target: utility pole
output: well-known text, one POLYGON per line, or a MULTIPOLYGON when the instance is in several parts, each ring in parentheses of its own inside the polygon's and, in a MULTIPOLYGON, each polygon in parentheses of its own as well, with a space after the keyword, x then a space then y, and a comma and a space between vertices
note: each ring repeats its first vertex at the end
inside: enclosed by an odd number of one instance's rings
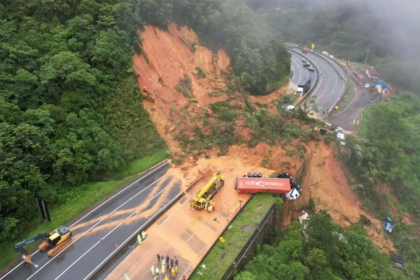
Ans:
POLYGON ((367 50, 365 51, 367 51, 364 64, 366 65, 369 53, 369 48, 367 48, 367 50))

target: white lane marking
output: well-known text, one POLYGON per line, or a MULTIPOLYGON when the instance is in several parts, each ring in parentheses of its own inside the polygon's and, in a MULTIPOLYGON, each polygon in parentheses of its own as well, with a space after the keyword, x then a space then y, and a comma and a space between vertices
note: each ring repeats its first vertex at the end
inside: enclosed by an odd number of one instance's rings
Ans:
POLYGON ((297 85, 298 85, 302 77, 302 71, 301 70, 298 63, 296 63, 296 57, 294 61, 293 57, 294 58, 292 55, 292 59, 295 63, 296 64, 298 65, 297 67, 299 71, 299 78, 297 80, 297 85))
MULTIPOLYGON (((123 259, 120 264, 113 269, 108 275, 107 278, 103 279, 105 280, 111 275, 112 275, 119 266, 122 263, 136 251, 136 249, 135 249, 123 259)), ((154 254, 152 254, 145 260, 147 260, 154 254)), ((142 266, 141 264, 140 268, 142 266)), ((134 275, 134 273, 131 274, 134 275)))
POLYGON ((200 255, 204 250, 207 246, 206 244, 199 253, 198 255, 200 255))
MULTIPOLYGON (((345 87, 345 83, 343 81, 341 90, 340 92, 340 96, 339 94, 336 100, 335 99, 334 105, 336 105, 341 95, 342 94, 345 87)), ((353 102, 354 101, 356 96, 355 96, 349 105, 346 109, 349 108, 349 107, 353 102)), ((356 94, 357 96, 357 91, 356 94)))
MULTIPOLYGON (((112 275, 115 270, 123 263, 124 263, 125 260, 129 258, 130 255, 134 253, 137 249, 137 248, 135 249, 120 262, 108 275, 105 279, 105 280, 108 279, 109 276, 112 275)), ((171 218, 172 214, 171 214, 165 221, 165 223, 167 219, 168 220, 170 216, 171 218)), ((146 260, 150 258, 150 256, 152 256, 151 254, 146 260)), ((180 205, 180 206, 181 207, 183 204, 180 205)), ((135 273, 137 271, 136 269, 135 273)), ((134 276, 134 273, 133 274, 134 276)))
POLYGON ((317 102, 318 102, 320 98, 324 95, 325 92, 328 87, 330 81, 330 77, 331 76, 327 75, 327 82, 324 89, 320 95, 317 95, 316 103, 317 102))
MULTIPOLYGON (((89 212, 87 214, 71 225, 69 226, 70 228, 74 226, 93 212, 118 195, 138 182, 144 178, 147 174, 145 174, 140 178, 120 191, 95 208, 89 212)), ((17 268, 23 264, 24 262, 22 261, 21 263, 17 265, 11 270, 4 275, 0 280, 4 280, 3 279, 17 268)), ((150 172, 153 172, 168 164, 166 161, 165 163, 159 166, 155 169, 150 172)), ((32 254, 30 255, 33 256, 39 252, 39 249, 32 254)))
MULTIPOLYGON (((87 251, 69 266, 58 276, 54 279, 56 280, 59 278, 72 267, 82 258, 100 243, 102 242, 100 241, 98 241, 87 251)), ((135 213, 136 215, 136 211, 134 211, 129 217, 125 218, 122 222, 109 232, 101 239, 104 240, 105 240, 107 236, 108 236, 119 227, 128 219, 131 218, 135 213)), ((149 202, 151 201, 158 196, 166 189, 169 187, 165 187, 163 190, 158 193, 153 197, 149 200, 149 202)))
MULTIPOLYGON (((105 220, 105 218, 99 221, 94 225, 86 231, 78 238, 72 242, 69 246, 65 248, 55 256, 52 258, 45 264, 39 269, 32 274, 27 280, 31 279, 32 277, 40 271, 47 265, 63 252, 72 245, 76 242, 88 232, 92 230, 95 227, 101 222, 104 220, 105 220)), ((164 175, 152 183, 144 189, 139 192, 128 200, 126 201, 114 210, 109 214, 108 213, 107 218, 124 205, 128 202, 130 201, 138 195, 145 191, 146 190, 166 176, 167 175, 164 175)))
POLYGON ((192 234, 186 241, 187 244, 188 242, 191 238, 195 236, 195 234, 192 234))
MULTIPOLYGON (((94 246, 93 246, 88 250, 74 262, 68 267, 58 276, 54 279, 58 279, 59 278, 66 272, 76 263, 88 253, 100 243, 101 243, 101 241, 97 241, 94 246)), ((128 219, 132 217, 137 212, 133 212, 132 214, 123 220, 120 224, 115 227, 102 238, 102 240, 105 240, 107 236, 117 229, 119 227, 128 219)))
POLYGON ((182 273, 178 279, 179 280, 183 277, 184 274, 185 276, 185 272, 186 274, 189 269, 190 269, 191 265, 191 263, 186 270, 185 270, 183 274, 182 273))
MULTIPOLYGON (((166 205, 162 208, 156 213, 147 221, 142 226, 123 242, 120 246, 121 247, 123 246, 141 230, 144 225, 151 221, 154 217, 158 215, 164 210, 166 205)), ((96 267, 84 278, 84 280, 88 279, 94 271, 109 259, 112 255, 111 253, 107 258, 106 258, 96 267)), ((177 196, 171 200, 167 205, 172 203, 174 200, 178 199, 178 196, 177 196)))
POLYGON ((168 216, 159 226, 161 226, 166 223, 167 219, 168 221, 169 219, 172 215, 172 214, 168 216))
MULTIPOLYGON (((337 73, 335 76, 335 79, 336 77, 334 87, 330 94, 331 95, 327 98, 327 102, 329 100, 335 91, 335 89, 337 85, 338 80, 339 78, 337 73)), ((342 95, 341 94, 341 92, 340 92, 338 96, 342 95)), ((325 105, 325 102, 324 103, 325 105)))
POLYGON ((321 68, 319 68, 319 67, 312 59, 312 61, 317 68, 318 68, 319 72, 320 73, 317 73, 319 79, 320 79, 318 84, 315 90, 313 91, 315 94, 316 96, 316 93, 322 83, 322 79, 323 77, 321 73, 323 72, 321 72, 321 68))
MULTIPOLYGON (((155 251, 151 254, 150 254, 148 258, 132 273, 133 278, 134 277, 137 271, 146 264, 147 260, 148 260, 157 252, 155 251)), ((107 277, 112 274, 112 273, 107 276, 107 277)), ((107 279, 106 277, 105 279, 107 279)))

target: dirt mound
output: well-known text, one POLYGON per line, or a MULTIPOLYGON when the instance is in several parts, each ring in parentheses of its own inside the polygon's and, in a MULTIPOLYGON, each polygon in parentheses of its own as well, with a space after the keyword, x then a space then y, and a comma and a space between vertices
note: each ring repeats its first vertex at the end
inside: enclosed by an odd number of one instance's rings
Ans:
POLYGON ((146 26, 145 31, 141 33, 143 54, 133 56, 134 68, 137 74, 140 88, 145 97, 144 104, 148 110, 159 132, 165 139, 171 150, 179 150, 175 141, 170 137, 164 137, 167 133, 175 130, 175 125, 180 116, 180 112, 185 105, 191 105, 189 110, 197 112, 207 104, 226 99, 226 97, 212 98, 208 97, 209 92, 220 90, 226 86, 226 79, 221 76, 221 71, 226 71, 230 64, 229 56, 220 49, 217 54, 197 44, 197 36, 192 30, 185 26, 179 27, 174 24, 170 24, 167 32, 153 26, 146 26), (187 96, 175 88, 185 76, 188 75, 191 85, 191 96, 187 96), (205 78, 198 76, 198 67, 205 72, 205 78))
MULTIPOLYGON (((360 203, 351 189, 348 184, 339 159, 335 158, 332 149, 328 147, 322 142, 320 143, 314 143, 312 149, 312 158, 309 163, 306 176, 302 185, 303 187, 302 199, 301 203, 308 203, 311 197, 313 199, 318 209, 327 209, 335 222, 345 227, 358 222, 360 215, 364 215, 371 220, 372 225, 365 227, 368 236, 374 243, 380 251, 385 252, 395 251, 395 249, 390 239, 385 234, 383 230, 381 221, 376 220, 369 218, 369 214, 362 210, 360 203)), ((301 213, 297 210, 298 205, 295 205, 294 213, 301 213)))

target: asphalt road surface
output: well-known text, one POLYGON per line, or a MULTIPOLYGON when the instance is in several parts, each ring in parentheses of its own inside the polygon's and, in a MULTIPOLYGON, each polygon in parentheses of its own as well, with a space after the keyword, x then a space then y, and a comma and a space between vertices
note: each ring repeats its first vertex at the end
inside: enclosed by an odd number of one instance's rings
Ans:
MULTIPOLYGON (((334 112, 328 116, 328 122, 339 126, 348 131, 356 131, 359 129, 359 125, 356 123, 360 123, 362 113, 364 108, 369 105, 378 101, 380 97, 380 93, 372 93, 367 89, 350 74, 349 76, 353 81, 355 85, 354 89, 356 94, 354 98, 346 108, 342 108, 338 111, 334 112)), ((372 81, 367 81, 372 83, 372 81)))
MULTIPOLYGON (((340 95, 343 90, 345 85, 343 80, 338 74, 336 70, 342 72, 342 70, 337 64, 336 69, 333 66, 326 61, 327 57, 321 57, 317 55, 310 52, 306 54, 302 54, 305 56, 315 64, 319 70, 319 82, 312 95, 315 96, 315 103, 318 110, 318 115, 323 118, 323 112, 326 112, 337 102, 340 95)), ((297 51, 300 51, 300 49, 293 49, 297 51)), ((294 68, 296 64, 292 64, 294 68)))
POLYGON ((296 85, 300 85, 298 84, 305 78, 309 76, 311 77, 313 83, 315 79, 316 75, 316 71, 309 71, 307 68, 303 67, 302 58, 304 57, 292 52, 290 52, 292 56, 291 57, 291 69, 293 72, 292 82, 296 85))
POLYGON ((107 257, 116 249, 116 244, 121 244, 127 240, 129 236, 136 232, 161 209, 166 207, 181 192, 182 182, 171 176, 165 175, 170 166, 166 163, 157 167, 156 172, 148 173, 97 207, 70 227, 73 233, 73 243, 63 251, 52 258, 48 258, 46 252, 38 252, 32 255, 32 262, 39 267, 28 267, 22 263, 5 275, 1 280, 22 280, 26 279, 39 280, 52 280, 56 279, 69 280, 83 280, 107 257))

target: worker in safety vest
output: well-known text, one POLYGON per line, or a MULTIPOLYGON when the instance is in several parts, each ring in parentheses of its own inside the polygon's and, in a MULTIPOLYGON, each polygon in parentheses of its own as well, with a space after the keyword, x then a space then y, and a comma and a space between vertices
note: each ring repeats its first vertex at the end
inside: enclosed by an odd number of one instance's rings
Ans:
POLYGON ((124 279, 126 280, 130 280, 129 276, 126 274, 124 274, 124 279))
POLYGON ((171 272, 171 276, 173 277, 177 276, 176 275, 175 269, 172 269, 171 272))
POLYGON ((140 234, 138 234, 137 239, 137 240, 139 247, 142 243, 142 239, 140 234))
POLYGON ((165 280, 169 280, 169 279, 166 275, 164 279, 165 280))
POLYGON ((142 231, 141 234, 143 241, 145 240, 147 236, 145 231, 142 231))
POLYGON ((155 274, 155 269, 153 265, 151 268, 152 276, 156 275, 155 274))
POLYGON ((161 273, 164 274, 165 274, 166 270, 166 264, 164 259, 162 260, 162 264, 161 273))
POLYGON ((159 275, 159 271, 160 272, 158 268, 159 267, 155 267, 155 274, 158 275, 159 275))

